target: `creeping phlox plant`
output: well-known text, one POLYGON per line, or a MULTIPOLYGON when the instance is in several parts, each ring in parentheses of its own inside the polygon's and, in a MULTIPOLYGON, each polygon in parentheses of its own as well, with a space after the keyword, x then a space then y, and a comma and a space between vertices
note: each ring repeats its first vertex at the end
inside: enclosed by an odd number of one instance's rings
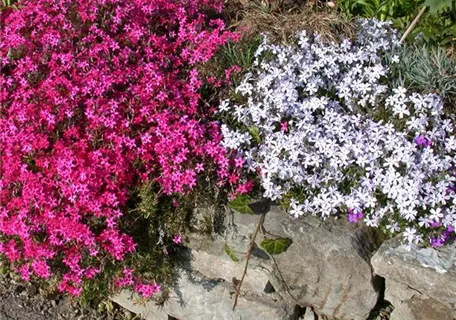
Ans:
MULTIPOLYGON (((155 282, 143 283, 134 274, 134 270, 121 264, 127 255, 135 251, 135 242, 119 227, 132 188, 151 181, 160 187, 160 195, 174 197, 192 191, 200 175, 215 177, 220 185, 239 182, 240 168, 236 169, 220 142, 222 138, 218 124, 210 119, 214 111, 200 103, 200 90, 205 81, 198 73, 198 66, 211 58, 217 48, 230 40, 236 40, 236 35, 225 31, 223 22, 205 13, 221 11, 222 2, 210 0, 173 1, 169 0, 142 1, 104 0, 41 0, 18 2, 18 10, 6 9, 2 11, 1 43, 0 150, 1 177, 0 182, 0 252, 24 279, 56 277, 60 291, 78 295, 82 292, 84 283, 102 273, 106 263, 117 264, 120 271, 115 282, 120 286, 131 286, 148 298, 160 289, 155 282)), ((170 244, 174 234, 168 234, 170 244)))
POLYGON ((241 153, 249 170, 259 173, 265 197, 275 200, 280 199, 294 219, 307 213, 325 218, 347 212, 350 222, 364 221, 369 226, 385 228, 393 233, 402 232, 410 247, 426 241, 435 246, 440 246, 454 238, 456 225, 455 177, 454 173, 456 142, 453 133, 453 119, 444 114, 442 98, 434 94, 424 95, 401 88, 393 88, 388 85, 388 61, 394 64, 397 57, 386 58, 393 47, 398 44, 397 36, 387 23, 364 20, 357 23, 358 31, 354 39, 346 39, 338 43, 328 43, 316 35, 311 36, 303 32, 297 35, 297 44, 289 46, 276 45, 269 42, 266 37, 257 52, 253 70, 236 89, 238 96, 234 101, 223 101, 218 111, 235 118, 236 125, 223 125, 224 145, 241 153))

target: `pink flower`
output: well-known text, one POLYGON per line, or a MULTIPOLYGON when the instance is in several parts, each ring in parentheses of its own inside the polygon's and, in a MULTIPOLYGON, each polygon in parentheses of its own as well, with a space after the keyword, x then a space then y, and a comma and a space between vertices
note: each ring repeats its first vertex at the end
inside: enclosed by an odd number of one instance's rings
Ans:
POLYGON ((200 172, 204 171, 204 165, 202 163, 198 163, 195 168, 195 171, 199 173, 200 172))
POLYGON ((161 291, 161 287, 155 283, 152 284, 139 284, 135 286, 135 291, 136 291, 142 295, 143 297, 148 298, 152 297, 155 294, 161 291))
POLYGON ((174 235, 173 239, 173 243, 176 244, 178 244, 182 242, 182 236, 178 234, 176 235, 174 235))
MULTIPOLYGON (((223 0, 167 1, 77 1, 75 6, 71 1, 25 1, 19 10, 3 10, 2 15, 0 53, 2 68, 9 71, 1 75, 0 103, 5 110, 0 116, 0 173, 0 233, 4 239, 0 246, 0 251, 26 280, 32 273, 42 278, 57 277, 60 291, 76 295, 82 294, 83 282, 101 272, 103 260, 113 261, 121 271, 125 266, 124 259, 136 249, 133 239, 118 227, 132 190, 145 182, 153 182, 160 195, 173 195, 176 199, 196 188, 202 172, 214 178, 217 185, 236 188, 240 175, 232 165, 231 156, 220 144, 222 137, 219 125, 213 120, 211 108, 201 108, 201 89, 208 83, 198 71, 200 64, 210 60, 217 50, 228 41, 236 41, 238 36, 226 30, 223 21, 207 15, 209 9, 221 11, 223 0), (55 273, 52 267, 63 263, 69 271, 65 274, 55 273)), ((212 79, 214 84, 220 84, 238 69, 233 67, 220 77, 212 79)), ((133 285, 131 274, 125 274, 120 285, 133 285)), ((179 244, 183 239, 177 234, 172 241, 179 244)), ((146 296, 151 289, 142 288, 146 296)))
POLYGON ((42 278, 44 279, 48 279, 51 275, 50 267, 49 267, 45 261, 43 261, 35 260, 37 261, 33 261, 31 265, 33 271, 37 276, 42 278))
POLYGON ((24 264, 20 267, 19 272, 21 276, 24 281, 29 281, 30 279, 30 270, 28 266, 24 264))
POLYGON ((122 273, 124 275, 115 281, 115 285, 120 288, 131 286, 134 284, 133 277, 133 270, 129 268, 125 268, 122 273))
POLYGON ((235 161, 235 167, 239 168, 243 168, 242 167, 244 163, 244 159, 240 158, 235 158, 234 163, 235 161))

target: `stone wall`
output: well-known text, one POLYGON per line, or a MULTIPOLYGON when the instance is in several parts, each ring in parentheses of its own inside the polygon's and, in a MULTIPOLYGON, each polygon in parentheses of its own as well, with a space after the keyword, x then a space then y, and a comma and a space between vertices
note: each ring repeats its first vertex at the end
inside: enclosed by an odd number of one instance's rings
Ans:
MULTIPOLYGON (((456 316, 456 278, 455 263, 456 251, 454 247, 441 250, 421 249, 414 253, 407 252, 397 240, 386 241, 380 247, 378 231, 359 225, 350 224, 344 219, 322 221, 314 216, 292 221, 284 211, 276 206, 268 209, 262 229, 256 240, 257 245, 253 252, 237 307, 233 312, 234 283, 242 276, 245 264, 245 256, 260 215, 230 214, 223 218, 221 233, 210 237, 196 233, 189 236, 185 244, 187 248, 182 256, 184 261, 180 279, 164 306, 158 307, 152 302, 142 305, 136 304, 130 293, 125 291, 113 297, 114 301, 149 320, 168 319, 195 320, 218 319, 285 319, 319 319, 360 320, 375 319, 373 310, 386 298, 395 308, 390 319, 400 320, 419 319, 453 320, 456 316), (286 252, 273 256, 269 255, 258 246, 265 237, 289 237, 294 241, 286 252), (229 245, 236 253, 240 261, 235 263, 225 252, 225 244, 229 245)), ((212 216, 211 210, 199 210, 200 221, 207 221, 204 215, 212 216)))
POLYGON ((391 320, 402 320, 406 319, 417 320, 427 320, 431 319, 442 320, 456 320, 456 249, 454 245, 442 248, 438 250, 430 248, 423 248, 408 252, 398 239, 393 239, 385 242, 371 260, 375 273, 385 278, 385 299, 394 305, 395 309, 391 315, 391 320))

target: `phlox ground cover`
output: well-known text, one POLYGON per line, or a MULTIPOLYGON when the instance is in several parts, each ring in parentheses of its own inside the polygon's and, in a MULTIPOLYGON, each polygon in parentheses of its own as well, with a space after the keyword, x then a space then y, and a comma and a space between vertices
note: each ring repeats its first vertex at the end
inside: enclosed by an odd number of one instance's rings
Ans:
POLYGON ((389 71, 400 59, 392 53, 399 47, 398 34, 389 24, 372 20, 360 20, 357 24, 357 32, 353 39, 345 39, 337 43, 324 40, 317 34, 298 33, 294 45, 273 44, 266 35, 256 54, 252 69, 235 89, 232 99, 223 101, 218 108, 222 118, 232 119, 223 124, 224 146, 241 154, 247 170, 258 174, 264 197, 281 202, 288 210, 293 219, 309 213, 323 218, 343 216, 353 223, 364 221, 368 226, 377 227, 392 234, 402 232, 405 241, 410 247, 425 244, 437 247, 454 240, 456 227, 455 164, 456 141, 454 137, 454 117, 444 111, 444 100, 438 94, 414 92, 404 87, 392 85, 389 71))
MULTIPOLYGON (((181 1, 161 0, 148 1, 92 0, 25 0, 17 3, 18 10, 6 9, 2 11, 1 44, 0 149, 0 252, 23 278, 57 279, 59 291, 80 295, 86 282, 103 273, 107 264, 117 266, 119 272, 112 279, 116 285, 133 287, 145 297, 150 297, 160 290, 160 284, 153 281, 145 282, 135 276, 135 270, 123 264, 126 257, 134 253, 137 246, 132 237, 119 226, 121 220, 126 218, 126 206, 132 189, 146 183, 155 183, 158 196, 173 198, 177 207, 179 197, 194 189, 200 176, 210 176, 221 186, 229 188, 240 182, 240 171, 221 144, 222 135, 218 124, 212 120, 213 109, 201 103, 201 89, 207 80, 199 74, 198 66, 209 60, 220 46, 237 38, 236 34, 225 31, 224 24, 217 16, 222 7, 222 1, 196 0, 181 1)), ((167 234, 165 225, 159 239, 177 244, 182 241, 179 234, 167 234)))

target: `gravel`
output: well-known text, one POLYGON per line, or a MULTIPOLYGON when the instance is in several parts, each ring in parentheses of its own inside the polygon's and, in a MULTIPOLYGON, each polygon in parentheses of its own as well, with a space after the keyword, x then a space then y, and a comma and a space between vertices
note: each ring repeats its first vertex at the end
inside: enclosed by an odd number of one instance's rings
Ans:
POLYGON ((84 309, 79 306, 69 298, 60 295, 46 296, 35 285, 23 283, 13 279, 8 275, 2 275, 0 278, 0 320, 134 320, 141 320, 138 317, 114 303, 112 311, 100 310, 93 308, 84 309))

